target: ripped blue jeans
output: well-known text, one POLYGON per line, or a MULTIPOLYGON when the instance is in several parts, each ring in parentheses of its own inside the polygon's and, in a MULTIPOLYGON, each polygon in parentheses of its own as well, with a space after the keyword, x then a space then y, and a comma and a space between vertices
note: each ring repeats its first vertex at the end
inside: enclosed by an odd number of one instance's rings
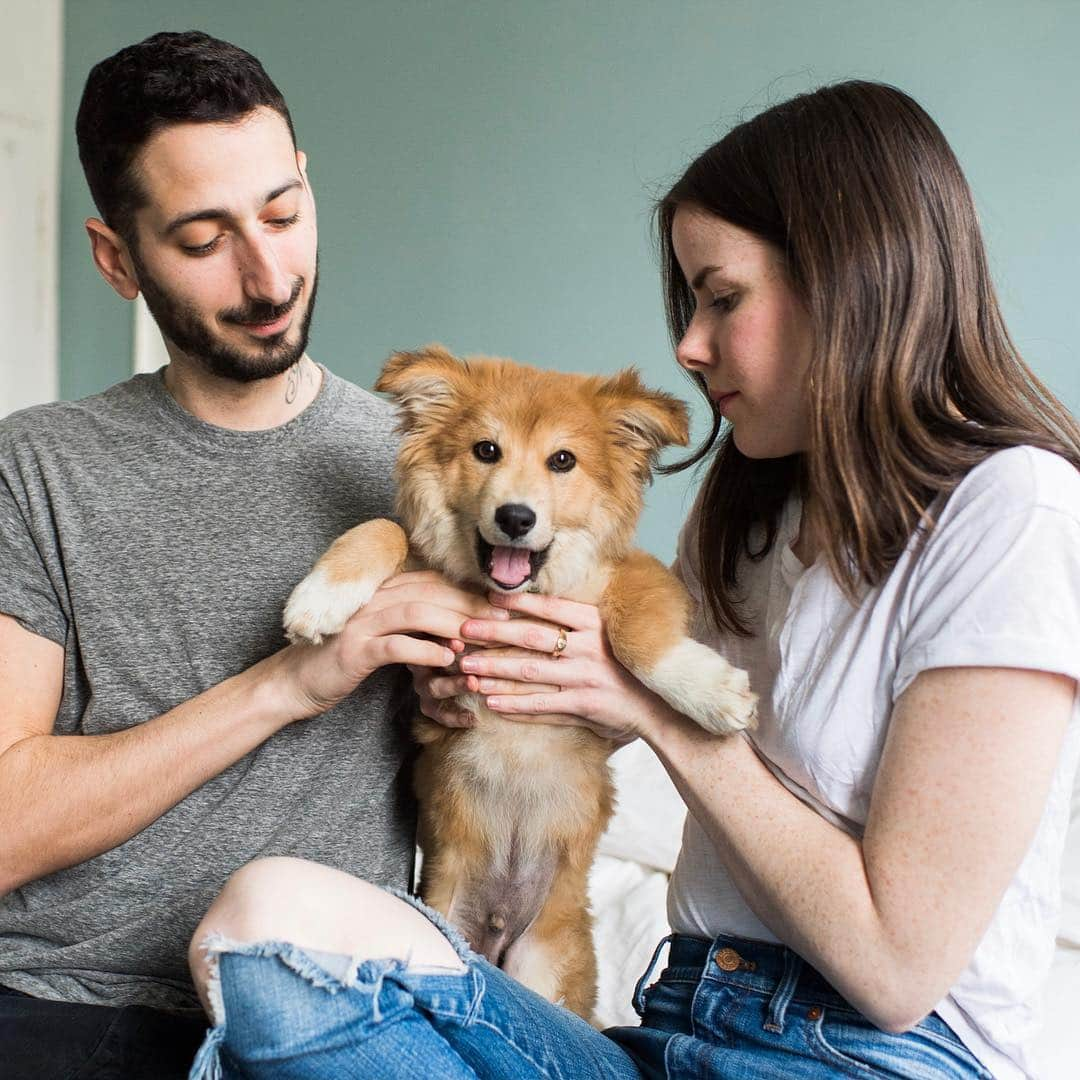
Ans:
POLYGON ((193 1065, 189 1080, 328 1078, 335 1080, 461 1080, 478 1077, 505 1080, 611 1080, 729 1078, 733 1080, 823 1080, 837 1076, 990 1080, 990 1075, 935 1014, 904 1035, 888 1035, 873 1026, 794 953, 780 946, 725 936, 711 942, 673 934, 667 964, 658 981, 646 987, 668 938, 660 943, 634 994, 642 1025, 598 1031, 572 1013, 537 996, 476 955, 437 914, 406 897, 441 929, 467 967, 464 971, 416 967, 397 959, 355 961, 277 941, 238 945, 219 939, 206 943, 217 964, 210 990, 215 1022, 193 1065))

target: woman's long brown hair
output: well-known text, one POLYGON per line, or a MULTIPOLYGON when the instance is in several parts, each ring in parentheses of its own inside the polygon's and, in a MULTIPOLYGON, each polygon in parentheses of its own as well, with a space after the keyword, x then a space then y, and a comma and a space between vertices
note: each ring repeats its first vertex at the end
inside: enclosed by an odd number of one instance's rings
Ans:
POLYGON ((709 611, 717 627, 748 636, 738 593, 738 567, 743 558, 762 559, 774 542, 780 512, 790 492, 811 493, 804 526, 820 539, 830 569, 850 600, 885 578, 921 523, 931 528, 930 505, 938 496, 951 492, 969 470, 998 449, 1026 444, 1056 452, 1080 469, 1080 426, 1020 358, 999 311, 970 189, 941 130, 913 99, 892 86, 853 80, 819 89, 775 106, 736 127, 696 159, 656 207, 667 317, 673 344, 683 337, 695 304, 672 248, 672 221, 679 206, 698 207, 767 241, 782 253, 790 283, 809 313, 814 344, 806 388, 811 430, 808 452, 783 459, 751 460, 739 452, 714 409, 712 432, 692 456, 664 471, 680 471, 714 454, 701 494, 698 528, 699 575, 709 611))

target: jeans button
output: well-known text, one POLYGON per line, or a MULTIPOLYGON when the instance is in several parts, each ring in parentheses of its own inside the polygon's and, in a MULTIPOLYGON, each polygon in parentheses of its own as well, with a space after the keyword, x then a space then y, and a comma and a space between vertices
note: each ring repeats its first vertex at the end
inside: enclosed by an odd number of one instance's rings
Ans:
POLYGON ((821 1017, 822 1011, 820 1007, 814 1006, 808 1010, 807 1015, 808 1020, 815 1021, 821 1017))
POLYGON ((738 953, 732 948, 725 948, 718 951, 714 956, 714 960, 717 966, 722 970, 726 972, 732 972, 738 970, 742 964, 742 959, 738 953))

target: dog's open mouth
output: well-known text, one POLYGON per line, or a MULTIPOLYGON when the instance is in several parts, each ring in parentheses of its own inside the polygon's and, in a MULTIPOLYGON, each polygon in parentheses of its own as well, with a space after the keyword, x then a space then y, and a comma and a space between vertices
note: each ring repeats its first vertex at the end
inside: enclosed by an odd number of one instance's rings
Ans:
POLYGON ((518 588, 526 582, 534 578, 547 559, 548 548, 537 551, 522 547, 491 545, 477 532, 477 551, 480 568, 495 585, 504 590, 511 591, 518 588))

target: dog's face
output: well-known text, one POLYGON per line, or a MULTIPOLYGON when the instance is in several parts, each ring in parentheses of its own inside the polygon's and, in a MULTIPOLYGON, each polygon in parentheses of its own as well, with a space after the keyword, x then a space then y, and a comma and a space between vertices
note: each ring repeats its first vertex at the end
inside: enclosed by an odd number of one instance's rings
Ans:
POLYGON ((487 590, 567 593, 599 564, 619 558, 629 547, 642 503, 642 490, 657 451, 670 444, 687 445, 689 424, 685 404, 665 394, 646 390, 631 370, 609 378, 556 373, 492 358, 457 359, 437 345, 415 352, 392 355, 375 387, 395 398, 401 409, 403 439, 398 464, 398 510, 413 547, 428 564, 459 581, 487 590))

